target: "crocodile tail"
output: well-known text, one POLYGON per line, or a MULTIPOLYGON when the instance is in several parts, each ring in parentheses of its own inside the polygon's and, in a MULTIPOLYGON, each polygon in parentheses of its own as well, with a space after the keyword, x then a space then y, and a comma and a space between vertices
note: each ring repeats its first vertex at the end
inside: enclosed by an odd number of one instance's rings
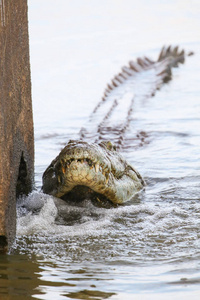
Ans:
MULTIPOLYGON (((163 63, 164 68, 160 74, 158 75, 162 75, 163 79, 163 82, 167 83, 170 79, 171 81, 172 74, 171 69, 174 67, 178 67, 179 64, 183 64, 185 61, 185 57, 186 55, 184 50, 180 50, 178 46, 172 47, 173 46, 169 46, 167 47, 163 46, 163 47, 161 50, 157 60, 157 63, 163 63)), ((191 55, 191 53, 190 53, 187 55, 191 55)))
POLYGON ((169 59, 171 64, 171 67, 177 67, 178 65, 178 63, 184 63, 185 59, 185 51, 183 50, 179 50, 179 47, 177 46, 174 47, 170 46, 166 47, 164 45, 160 52, 157 62, 160 62, 166 59, 169 59))
MULTIPOLYGON (((123 67, 120 71, 111 81, 106 88, 103 97, 97 104, 90 116, 89 122, 85 127, 81 129, 80 134, 82 139, 95 139, 98 141, 110 139, 116 143, 117 147, 121 147, 125 133, 132 119, 133 107, 135 99, 142 99, 149 98, 155 95, 156 91, 160 89, 162 85, 172 79, 172 74, 171 69, 178 66, 180 63, 184 63, 185 57, 188 56, 193 55, 193 52, 185 53, 184 50, 179 50, 178 46, 174 47, 171 46, 167 47, 163 47, 157 60, 153 60, 145 56, 129 62, 129 65, 123 67)), ((136 136, 143 144, 144 137, 143 133, 136 136)))

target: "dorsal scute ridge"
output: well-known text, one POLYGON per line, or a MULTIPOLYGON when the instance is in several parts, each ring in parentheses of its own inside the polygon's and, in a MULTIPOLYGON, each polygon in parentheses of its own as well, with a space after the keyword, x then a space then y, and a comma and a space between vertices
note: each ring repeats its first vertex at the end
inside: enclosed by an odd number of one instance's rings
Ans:
POLYGON ((132 76, 135 75, 135 71, 134 71, 128 67, 127 66, 123 66, 125 67, 122 67, 122 72, 128 75, 128 76, 132 76))
POLYGON ((183 49, 181 50, 180 51, 178 46, 172 47, 171 45, 167 47, 163 46, 163 47, 160 52, 158 57, 157 62, 160 62, 166 59, 171 59, 171 67, 175 66, 179 63, 184 63, 185 55, 185 51, 183 49))
POLYGON ((156 70, 156 75, 164 82, 168 82, 171 78, 171 68, 176 66, 180 63, 184 63, 185 55, 185 50, 179 50, 179 47, 177 46, 172 47, 171 45, 168 46, 163 46, 156 61, 153 60, 148 57, 144 56, 143 58, 139 57, 134 61, 130 61, 128 66, 123 66, 120 73, 114 76, 114 77, 111 81, 107 86, 104 92, 104 94, 101 100, 97 105, 93 111, 94 114, 98 110, 102 103, 106 101, 109 95, 117 88, 125 82, 130 78, 134 76, 138 73, 143 72, 152 68, 156 70))

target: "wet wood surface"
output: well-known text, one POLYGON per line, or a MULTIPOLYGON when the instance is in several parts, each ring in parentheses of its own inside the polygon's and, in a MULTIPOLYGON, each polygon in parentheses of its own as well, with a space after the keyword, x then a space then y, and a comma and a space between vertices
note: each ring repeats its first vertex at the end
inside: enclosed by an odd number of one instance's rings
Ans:
POLYGON ((0 251, 7 251, 15 236, 16 226, 16 198, 24 193, 26 194, 31 190, 33 182, 34 157, 33 119, 32 114, 31 89, 30 71, 27 9, 27 0, 10 1, 0 0, 0 251))

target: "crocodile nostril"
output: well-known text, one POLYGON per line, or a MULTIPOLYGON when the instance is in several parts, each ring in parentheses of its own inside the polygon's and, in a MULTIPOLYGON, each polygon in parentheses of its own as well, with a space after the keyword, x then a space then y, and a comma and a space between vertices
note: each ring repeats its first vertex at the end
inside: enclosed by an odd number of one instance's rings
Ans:
POLYGON ((93 165, 93 164, 92 160, 88 159, 86 159, 87 162, 90 167, 93 165))

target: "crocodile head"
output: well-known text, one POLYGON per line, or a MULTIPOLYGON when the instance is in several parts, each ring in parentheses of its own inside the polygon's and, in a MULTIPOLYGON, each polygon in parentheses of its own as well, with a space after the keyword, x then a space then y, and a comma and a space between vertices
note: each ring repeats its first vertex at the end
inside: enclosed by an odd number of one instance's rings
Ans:
POLYGON ((83 198, 100 199, 108 200, 115 204, 120 204, 131 199, 144 185, 144 181, 139 173, 123 159, 111 142, 102 142, 98 144, 91 144, 81 141, 70 141, 67 145, 53 161, 43 174, 43 192, 66 200, 69 199, 83 198))

